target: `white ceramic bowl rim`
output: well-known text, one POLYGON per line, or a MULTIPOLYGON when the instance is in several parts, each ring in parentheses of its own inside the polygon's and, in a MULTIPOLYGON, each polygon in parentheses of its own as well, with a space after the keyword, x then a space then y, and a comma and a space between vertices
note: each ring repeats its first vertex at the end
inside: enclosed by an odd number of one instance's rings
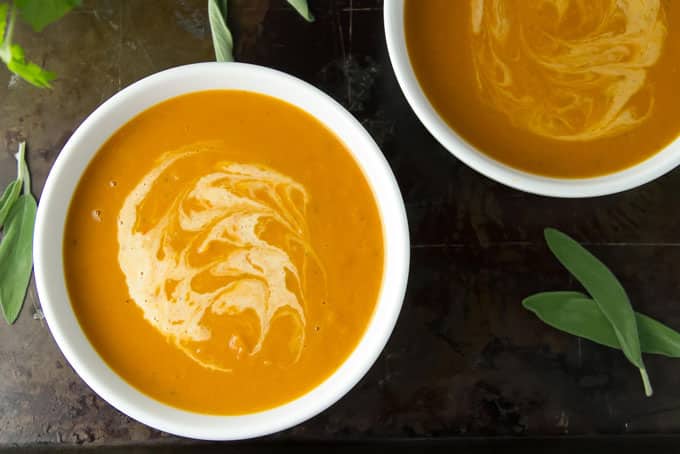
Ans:
POLYGON ((384 23, 388 52, 398 81, 407 100, 420 120, 434 137, 456 157, 475 170, 502 184, 527 192, 542 195, 568 198, 602 196, 628 190, 654 180, 673 169, 680 164, 680 139, 676 140, 661 151, 642 162, 619 172, 592 178, 569 179, 551 178, 524 172, 504 164, 478 151, 456 134, 440 116, 422 91, 411 65, 405 41, 403 14, 405 0, 384 0, 384 23))
POLYGON ((47 323, 58 345, 73 368, 94 391, 119 410, 142 423, 172 434, 206 440, 233 440, 265 435, 291 427, 323 411, 347 393, 363 376, 379 356, 393 329, 402 305, 408 275, 409 245, 407 220, 399 189, 387 162, 375 143, 358 121, 336 102, 312 86, 291 76, 268 68, 238 63, 202 63, 170 69, 150 76, 126 88, 98 107, 72 135, 55 162, 44 188, 37 217, 34 246, 36 284, 47 323), (64 224, 72 193, 90 160, 103 143, 121 126, 138 113, 164 100, 186 93, 210 89, 238 89, 267 94, 299 106, 320 120, 344 142, 362 169, 374 193, 382 219, 385 251, 383 283, 373 316, 359 344, 338 370, 317 387, 293 401, 267 411, 239 416, 212 416, 184 411, 161 403, 136 390, 110 369, 90 344, 80 326, 70 304, 63 276, 62 249, 64 224))

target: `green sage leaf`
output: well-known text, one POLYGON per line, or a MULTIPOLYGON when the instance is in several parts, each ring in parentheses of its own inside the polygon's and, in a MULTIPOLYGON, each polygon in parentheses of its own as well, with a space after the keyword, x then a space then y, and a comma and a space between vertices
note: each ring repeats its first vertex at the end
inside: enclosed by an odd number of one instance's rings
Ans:
POLYGON ((28 61, 25 58, 23 49, 19 45, 13 44, 10 48, 11 59, 6 62, 8 69, 36 87, 43 88, 50 88, 51 86, 50 82, 55 79, 56 75, 52 72, 45 70, 36 64, 28 61))
POLYGON ((287 0, 290 5, 308 22, 313 22, 315 18, 311 12, 310 12, 307 0, 287 0))
POLYGON ((611 325, 624 354, 632 364, 636 366, 640 371, 644 386, 646 395, 652 395, 652 390, 642 358, 636 318, 628 297, 620 282, 606 266, 577 242, 565 234, 554 229, 546 229, 544 233, 546 241, 551 251, 563 265, 585 288, 589 293, 611 325))
POLYGON ((73 8, 81 4, 81 0, 14 0, 15 5, 19 10, 21 14, 21 18, 31 26, 35 31, 40 32, 43 28, 51 23, 56 21, 62 17, 73 8))
POLYGON ((227 0, 208 0, 208 8, 209 20, 216 60, 220 62, 229 62, 234 60, 233 55, 233 38, 229 29, 226 24, 227 10, 227 0))
MULTIPOLYGON (((525 308, 531 311, 543 322, 557 329, 576 336, 581 337, 596 343, 621 350, 621 346, 611 325, 594 301, 580 292, 557 291, 540 293, 526 298, 522 303, 525 308)), ((680 358, 680 333, 658 321, 646 315, 635 312, 636 319, 642 352, 680 358)))
MULTIPOLYGON (((23 49, 18 45, 12 42, 14 27, 16 22, 17 8, 13 6, 9 15, 9 21, 7 21, 8 9, 4 3, 0 8, 0 36, 0 60, 5 63, 9 70, 33 85, 42 88, 49 88, 52 80, 56 77, 55 74, 42 68, 38 65, 27 60, 25 57, 23 49)), ((42 11, 44 6, 45 11, 49 10, 51 5, 55 0, 49 0, 44 2, 35 0, 18 0, 14 3, 18 6, 20 4, 31 11, 36 9, 42 11)))
POLYGON ((37 207, 37 203, 31 194, 22 194, 9 212, 5 226, 3 238, 0 244, 0 307, 6 320, 10 324, 15 322, 21 310, 30 280, 33 262, 32 257, 33 234, 37 207))

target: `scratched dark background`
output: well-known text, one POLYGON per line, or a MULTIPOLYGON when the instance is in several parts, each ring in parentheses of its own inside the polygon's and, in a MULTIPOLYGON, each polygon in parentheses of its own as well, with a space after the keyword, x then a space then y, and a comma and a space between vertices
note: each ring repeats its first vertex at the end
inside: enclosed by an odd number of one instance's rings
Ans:
MULTIPOLYGON (((522 298, 539 290, 576 288, 544 246, 541 229, 554 225, 584 242, 619 274, 636 308, 680 329, 680 226, 677 200, 680 187, 680 172, 674 172, 639 189, 609 197, 584 200, 560 200, 529 195, 496 184, 457 161, 427 133, 404 100, 390 66, 384 42, 381 0, 311 0, 317 22, 306 24, 281 0, 231 1, 231 25, 237 40, 236 59, 277 68, 302 78, 334 97, 358 117, 382 148, 400 184, 408 212, 412 243, 410 280, 402 314, 388 346, 368 375, 341 401, 317 417, 266 441, 330 442, 334 440, 389 441, 409 439, 474 440, 559 436, 670 435, 680 432, 680 361, 650 356, 646 360, 656 395, 645 399, 637 371, 617 352, 553 331, 519 306, 522 298)), ((0 70, 0 186, 15 176, 13 154, 19 140, 28 140, 35 194, 40 194, 47 173, 68 137, 91 110, 122 88, 147 75, 174 66, 213 59, 205 0, 91 0, 39 35, 21 26, 15 36, 31 57, 60 75, 52 90, 38 90, 0 70)), ((108 406, 78 378, 63 358, 44 323, 34 289, 15 327, 0 326, 0 447, 167 446, 180 440, 143 426, 108 406)))

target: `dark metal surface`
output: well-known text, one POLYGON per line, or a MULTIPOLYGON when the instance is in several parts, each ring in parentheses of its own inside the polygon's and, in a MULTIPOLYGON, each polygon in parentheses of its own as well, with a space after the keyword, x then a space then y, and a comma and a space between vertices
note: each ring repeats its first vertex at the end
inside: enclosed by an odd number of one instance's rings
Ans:
MULTIPOLYGON (((460 164, 428 134, 411 111, 397 85, 386 54, 380 0, 311 0, 318 21, 307 25, 281 0, 241 0, 232 2, 232 25, 238 39, 237 59, 273 67, 303 78, 333 96, 359 118, 382 148, 400 184, 408 211, 412 242, 412 266, 405 306, 394 334, 381 358, 353 391, 332 408, 307 423, 275 436, 272 440, 401 440, 412 437, 445 438, 500 436, 665 434, 680 433, 680 361, 651 356, 646 360, 656 395, 645 399, 637 372, 618 352, 564 335, 547 327, 520 306, 521 298, 540 290, 576 288, 544 246, 541 233, 544 226, 556 226, 588 244, 620 276, 637 309, 680 329, 680 274, 675 267, 680 261, 680 230, 677 197, 680 187, 680 172, 674 172, 639 189, 601 199, 561 200, 532 196, 499 185, 460 164)), ((213 59, 205 0, 93 0, 38 35, 23 27, 17 31, 17 41, 25 45, 27 54, 60 75, 52 90, 38 90, 0 70, 0 185, 4 185, 14 175, 13 153, 19 140, 27 140, 37 195, 62 145, 87 114, 118 90, 147 75, 169 67, 213 59)), ((63 447, 74 445, 168 445, 178 440, 134 422, 102 401, 76 376, 56 347, 43 320, 33 289, 20 319, 14 327, 0 326, 0 447, 27 446, 63 447)))

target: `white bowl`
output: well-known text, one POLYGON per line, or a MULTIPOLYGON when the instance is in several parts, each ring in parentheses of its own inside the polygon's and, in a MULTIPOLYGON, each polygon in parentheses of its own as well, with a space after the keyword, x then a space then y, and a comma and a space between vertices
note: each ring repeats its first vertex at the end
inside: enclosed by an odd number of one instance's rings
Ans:
POLYGON ((545 177, 519 170, 502 163, 475 149, 452 130, 431 104, 421 88, 411 65, 405 41, 404 16, 404 0, 384 0, 384 22, 388 52, 398 81, 409 103, 421 121, 433 136, 456 157, 475 170, 498 182, 520 190, 541 195, 572 198, 598 196, 615 193, 639 186, 659 177, 680 164, 680 140, 676 140, 663 150, 638 164, 618 172, 597 177, 568 179, 545 177))
POLYGON ((34 242, 35 277, 43 311, 51 332, 64 355, 75 370, 94 391, 120 411, 147 425, 176 435, 209 440, 236 440, 265 435, 285 429, 307 420, 335 403, 359 381, 379 356, 392 331, 401 308, 407 280, 410 251, 407 221, 399 189, 388 164, 376 144, 356 119, 331 98, 312 86, 284 73, 258 66, 234 63, 204 63, 170 69, 148 77, 124 89, 96 109, 76 130, 59 155, 47 179, 38 210, 34 242), (374 193, 382 220, 385 251, 383 281, 375 311, 358 345, 341 366, 325 381, 301 397, 270 410, 240 416, 216 416, 188 412, 164 404, 142 393, 122 379, 105 363, 92 346, 80 326, 70 303, 65 284, 62 256, 64 228, 68 207, 77 184, 89 162, 106 140, 132 117, 157 103, 182 94, 211 89, 236 89, 266 94, 296 105, 320 120, 342 140, 362 169, 374 193))

